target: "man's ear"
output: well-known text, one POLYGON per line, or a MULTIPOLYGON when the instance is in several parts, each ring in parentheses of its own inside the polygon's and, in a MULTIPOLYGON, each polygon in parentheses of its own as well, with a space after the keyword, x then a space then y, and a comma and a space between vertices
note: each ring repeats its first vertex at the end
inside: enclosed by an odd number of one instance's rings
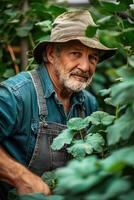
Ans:
POLYGON ((52 45, 48 45, 46 49, 46 53, 47 59, 49 63, 53 64, 54 60, 54 55, 55 57, 54 50, 54 46, 52 45))

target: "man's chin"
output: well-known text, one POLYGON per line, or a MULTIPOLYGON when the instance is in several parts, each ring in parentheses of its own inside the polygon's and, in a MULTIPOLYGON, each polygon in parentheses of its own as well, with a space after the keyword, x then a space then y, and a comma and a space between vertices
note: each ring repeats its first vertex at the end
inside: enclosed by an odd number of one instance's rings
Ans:
POLYGON ((74 84, 74 80, 71 84, 71 81, 70 83, 66 83, 65 86, 67 88, 73 92, 78 92, 86 88, 88 84, 86 83, 82 83, 77 81, 77 82, 76 84, 76 80, 74 84))

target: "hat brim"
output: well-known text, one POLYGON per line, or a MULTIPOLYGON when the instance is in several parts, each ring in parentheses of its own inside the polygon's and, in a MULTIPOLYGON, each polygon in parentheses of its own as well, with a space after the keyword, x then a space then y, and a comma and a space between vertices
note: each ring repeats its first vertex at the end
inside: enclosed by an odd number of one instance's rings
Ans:
POLYGON ((38 64, 41 64, 43 61, 43 54, 46 49, 47 45, 53 43, 63 43, 73 40, 77 40, 79 41, 86 46, 92 48, 100 50, 99 53, 100 51, 100 57, 99 62, 101 62, 108 59, 114 55, 115 55, 116 51, 116 48, 109 48, 105 46, 101 43, 95 38, 79 37, 72 38, 74 37, 71 38, 57 41, 45 41, 41 42, 34 48, 33 53, 35 60, 38 64))

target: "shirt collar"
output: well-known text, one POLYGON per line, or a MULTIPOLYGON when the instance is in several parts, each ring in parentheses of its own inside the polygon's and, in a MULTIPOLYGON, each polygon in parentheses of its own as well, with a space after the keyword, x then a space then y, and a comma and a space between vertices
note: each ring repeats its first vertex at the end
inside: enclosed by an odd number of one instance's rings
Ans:
MULTIPOLYGON (((55 91, 51 80, 47 70, 45 66, 41 65, 43 66, 39 66, 37 69, 39 73, 41 80, 41 81, 43 85, 43 89, 45 97, 45 98, 49 98, 52 94, 55 94, 55 91)), ((75 104, 82 104, 84 101, 85 100, 84 93, 83 91, 78 91, 80 92, 74 92, 71 99, 71 103, 72 105, 75 104)))

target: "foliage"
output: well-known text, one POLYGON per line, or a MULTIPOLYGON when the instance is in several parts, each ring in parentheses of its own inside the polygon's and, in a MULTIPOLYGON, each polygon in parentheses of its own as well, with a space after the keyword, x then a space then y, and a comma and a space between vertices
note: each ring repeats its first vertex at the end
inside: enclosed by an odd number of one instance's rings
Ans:
POLYGON ((45 0, 39 0, 38 2, 34 0, 26 0, 22 1, 14 0, 15 1, 9 0, 5 0, 7 1, 2 0, 0 10, 1 15, 0 22, 1 27, 0 32, 0 47, 1 45, 0 54, 0 77, 1 77, 0 81, 13 75, 19 71, 21 71, 23 67, 21 65, 21 54, 23 53, 28 55, 29 61, 27 68, 33 68, 35 65, 34 61, 32 57, 32 50, 35 45, 40 41, 48 38, 50 34, 50 30, 52 26, 52 22, 55 17, 62 13, 66 11, 66 8, 60 6, 56 6, 53 2, 45 0), (25 40, 28 46, 28 52, 22 52, 21 46, 21 42, 25 40), (19 65, 19 68, 16 72, 15 65, 19 65), (9 45, 12 48, 9 52, 9 45), (6 72, 6 77, 5 75, 6 72))
POLYGON ((83 159, 86 155, 90 155, 94 152, 103 154, 104 150, 105 148, 106 150, 106 142, 104 138, 105 138, 106 132, 106 127, 112 123, 115 117, 107 113, 100 111, 98 111, 83 119, 81 118, 73 118, 68 121, 67 125, 68 129, 65 130, 55 138, 52 144, 52 149, 57 150, 59 150, 66 144, 67 151, 74 157, 78 159, 83 159))
MULTIPOLYGON (((133 157, 134 145, 134 125, 133 121, 134 111, 134 29, 134 20, 133 16, 134 12, 134 5, 132 0, 123 1, 109 0, 93 0, 89 8, 95 21, 98 26, 93 27, 89 27, 85 30, 88 37, 92 37, 97 34, 102 43, 110 47, 117 47, 117 52, 114 58, 111 58, 111 62, 107 61, 99 64, 91 89, 95 93, 102 89, 97 96, 102 102, 102 95, 104 99, 103 109, 109 112, 98 111, 83 119, 81 118, 74 118, 69 120, 67 124, 67 129, 60 134, 53 142, 52 147, 55 150, 59 150, 65 145, 68 151, 74 158, 66 167, 59 169, 53 174, 53 172, 49 174, 51 181, 44 176, 50 186, 55 189, 53 191, 53 195, 49 197, 44 197, 41 199, 70 200, 126 200, 130 200, 134 199, 134 186, 133 182, 134 176, 134 161, 133 157)), ((23 17, 18 12, 10 12, 10 9, 15 9, 16 7, 4 7, 5 11, 3 17, 9 18, 8 25, 15 23, 16 26, 12 27, 10 31, 15 31, 16 35, 18 38, 32 32, 33 41, 38 41, 48 37, 52 19, 61 12, 64 12, 64 9, 56 7, 52 5, 43 4, 44 6, 39 2, 30 1, 30 9, 27 13, 29 19, 34 19, 33 22, 37 24, 35 29, 35 25, 27 24, 25 28, 21 29, 18 22, 11 20, 20 19, 23 17), (40 30, 40 35, 37 30, 37 26, 40 30), (40 18, 42 22, 37 22, 40 18), (20 16, 22 17, 18 18, 15 16, 20 16)), ((12 38, 8 35, 3 38, 8 37, 8 41, 14 41, 14 37, 12 38)), ((4 69, 1 73, 5 72, 4 69)))

